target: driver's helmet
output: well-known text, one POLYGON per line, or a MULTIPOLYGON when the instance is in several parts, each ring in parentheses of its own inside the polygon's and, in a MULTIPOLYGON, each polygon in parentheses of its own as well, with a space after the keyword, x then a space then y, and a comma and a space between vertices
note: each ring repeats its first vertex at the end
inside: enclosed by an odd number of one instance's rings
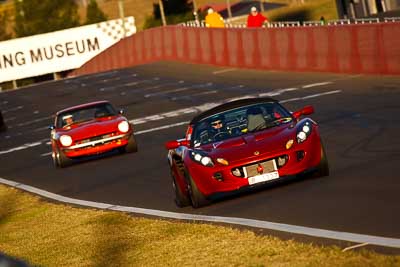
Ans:
POLYGON ((70 114, 63 116, 63 119, 62 117, 64 124, 65 125, 69 125, 73 123, 73 116, 70 114))

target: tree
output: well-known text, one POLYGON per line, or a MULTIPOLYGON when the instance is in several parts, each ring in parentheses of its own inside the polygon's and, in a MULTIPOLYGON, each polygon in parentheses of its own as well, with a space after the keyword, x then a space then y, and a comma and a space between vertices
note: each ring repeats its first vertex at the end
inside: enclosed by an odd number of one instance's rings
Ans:
POLYGON ((10 39, 12 37, 11 34, 7 33, 8 17, 8 13, 6 12, 2 14, 0 14, 0 41, 2 41, 10 39))
MULTIPOLYGON (((192 3, 187 0, 162 0, 164 8, 165 14, 166 16, 173 15, 179 15, 184 14, 188 12, 192 12, 193 6, 192 8, 192 3)), ((153 15, 155 19, 160 19, 161 15, 160 11, 159 4, 153 4, 153 15)))
POLYGON ((28 36, 36 34, 45 33, 79 26, 78 7, 74 0, 14 0, 15 10, 15 32, 18 37, 28 36))
MULTIPOLYGON (((162 0, 163 5, 165 14, 167 18, 166 19, 168 24, 174 24, 194 19, 192 11, 193 11, 193 3, 189 0, 162 0)), ((160 7, 158 3, 153 5, 153 17, 147 17, 144 25, 144 29, 160 26, 162 25, 161 18, 160 7)))
POLYGON ((101 9, 99 8, 97 3, 96 0, 90 0, 90 1, 87 7, 86 16, 86 20, 85 24, 92 24, 101 22, 107 20, 107 17, 101 9))

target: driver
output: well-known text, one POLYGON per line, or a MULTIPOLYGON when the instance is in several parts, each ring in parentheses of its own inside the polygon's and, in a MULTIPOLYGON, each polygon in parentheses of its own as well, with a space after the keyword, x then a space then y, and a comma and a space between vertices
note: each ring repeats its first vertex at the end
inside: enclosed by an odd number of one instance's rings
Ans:
POLYGON ((64 122, 65 126, 69 126, 69 125, 73 124, 73 116, 71 115, 67 115, 63 117, 64 122))
POLYGON ((212 119, 210 124, 211 126, 210 134, 214 137, 212 138, 217 141, 220 140, 224 139, 228 134, 224 124, 223 119, 221 116, 217 116, 212 119))

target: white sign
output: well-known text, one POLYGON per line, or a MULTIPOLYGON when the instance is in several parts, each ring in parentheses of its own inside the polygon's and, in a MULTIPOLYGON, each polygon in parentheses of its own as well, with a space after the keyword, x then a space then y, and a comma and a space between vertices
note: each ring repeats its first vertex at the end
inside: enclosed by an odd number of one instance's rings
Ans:
POLYGON ((106 21, 101 23, 84 26, 43 34, 0 42, 0 83, 2 82, 15 80, 74 69, 78 68, 104 50, 116 43, 125 36, 129 36, 137 32, 133 16, 123 19, 106 21))

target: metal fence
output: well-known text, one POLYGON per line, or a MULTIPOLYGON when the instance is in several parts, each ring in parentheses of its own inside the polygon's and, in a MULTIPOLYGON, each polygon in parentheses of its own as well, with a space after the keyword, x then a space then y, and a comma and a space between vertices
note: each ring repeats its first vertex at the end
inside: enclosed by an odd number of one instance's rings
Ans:
MULTIPOLYGON (((332 25, 336 26, 356 24, 362 24, 383 23, 400 22, 400 17, 386 17, 382 19, 378 18, 373 18, 351 19, 353 20, 347 19, 343 19, 323 21, 324 20, 316 21, 306 21, 302 22, 298 21, 286 21, 268 22, 263 25, 264 28, 270 28, 293 27, 306 27, 315 26, 332 25)), ((199 21, 193 21, 195 20, 182 23, 178 24, 186 27, 206 27, 205 20, 199 21)), ((237 23, 233 22, 225 21, 225 28, 246 28, 246 23, 237 23)))

